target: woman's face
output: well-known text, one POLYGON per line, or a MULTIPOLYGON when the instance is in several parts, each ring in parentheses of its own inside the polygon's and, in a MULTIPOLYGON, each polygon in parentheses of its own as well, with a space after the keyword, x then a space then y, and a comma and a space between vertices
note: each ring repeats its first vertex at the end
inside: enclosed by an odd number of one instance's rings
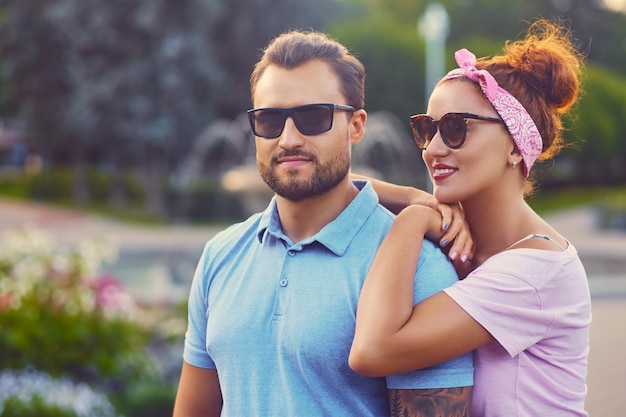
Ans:
MULTIPOLYGON (((507 170, 511 171, 510 159, 516 149, 504 124, 467 118, 465 141, 461 147, 452 149, 445 145, 438 130, 427 148, 423 151, 422 156, 433 182, 433 194, 439 201, 447 203, 463 202, 490 190, 498 183, 507 170)), ((500 117, 481 92, 478 86, 472 82, 461 79, 446 80, 437 86, 430 97, 428 108, 428 115, 438 122, 447 112, 467 113, 496 118, 500 117)))

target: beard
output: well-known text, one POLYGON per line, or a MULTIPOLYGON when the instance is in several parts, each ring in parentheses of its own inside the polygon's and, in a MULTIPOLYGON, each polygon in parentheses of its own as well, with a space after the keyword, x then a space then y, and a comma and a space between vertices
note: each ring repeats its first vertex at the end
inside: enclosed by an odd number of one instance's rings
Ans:
POLYGON ((260 174, 263 179, 270 188, 278 195, 288 200, 295 201, 299 201, 326 193, 336 186, 349 174, 350 166, 350 158, 348 153, 342 152, 334 156, 326 163, 320 163, 316 156, 307 152, 301 151, 294 151, 290 152, 285 152, 281 155, 273 158, 269 166, 257 160, 260 174), (288 170, 286 177, 279 177, 274 168, 277 163, 278 158, 284 156, 296 156, 296 155, 305 157, 311 160, 315 167, 313 173, 310 178, 299 178, 300 174, 298 170, 288 170))

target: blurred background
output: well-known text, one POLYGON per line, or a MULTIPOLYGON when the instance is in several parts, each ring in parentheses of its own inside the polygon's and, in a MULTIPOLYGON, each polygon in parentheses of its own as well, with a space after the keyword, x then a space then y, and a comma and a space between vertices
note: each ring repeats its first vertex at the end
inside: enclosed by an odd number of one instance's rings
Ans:
POLYGON ((618 417, 626 407, 624 397, 610 390, 626 384, 626 335, 617 318, 626 315, 626 15, 626 0, 441 0, 437 3, 419 0, 89 0, 0 0, 0 223, 4 253, 0 258, 0 416, 171 415, 186 317, 185 300, 194 267, 204 242, 227 224, 264 208, 271 195, 259 178, 254 159, 254 142, 244 112, 251 107, 248 77, 263 48, 275 35, 290 29, 323 30, 347 46, 367 66, 366 106, 369 116, 366 138, 354 148, 354 170, 403 184, 429 188, 427 174, 409 131, 408 116, 426 111, 426 99, 437 77, 454 66, 454 51, 465 46, 480 57, 500 53, 505 40, 518 38, 534 18, 562 19, 587 57, 583 97, 567 122, 567 148, 555 160, 537 167, 537 190, 530 202, 576 245, 587 268, 594 301, 589 407, 592 416, 618 417), (63 392, 81 392, 82 402, 59 402, 63 392))

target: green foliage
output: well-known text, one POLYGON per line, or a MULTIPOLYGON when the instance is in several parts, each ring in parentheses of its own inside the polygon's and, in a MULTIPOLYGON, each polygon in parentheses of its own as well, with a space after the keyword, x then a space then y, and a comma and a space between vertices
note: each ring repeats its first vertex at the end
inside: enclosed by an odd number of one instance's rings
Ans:
POLYGON ((237 0, 202 1, 190 0, 134 0, 114 1, 82 0, 4 0, 0 6, 0 51, 3 80, 0 91, 5 116, 16 119, 27 128, 29 141, 56 166, 73 162, 104 161, 124 166, 147 164, 149 148, 155 148, 163 162, 174 165, 180 162, 191 143, 211 121, 221 117, 233 118, 247 108, 249 101, 249 75, 260 50, 273 37, 291 28, 316 28, 322 30, 329 21, 343 14, 344 3, 333 0, 318 0, 314 2, 295 2, 291 0, 273 0, 270 4, 237 0))
POLYGON ((423 44, 418 38, 414 24, 410 26, 400 25, 392 19, 377 15, 351 19, 330 28, 331 34, 350 49, 366 66, 366 108, 370 111, 383 110, 390 111, 402 120, 407 120, 408 115, 424 111, 424 85, 423 44))
MULTIPOLYGON (((424 110, 424 42, 415 27, 430 0, 364 0, 300 2, 275 0, 270 8, 265 2, 184 0, 175 4, 166 0, 139 0, 104 2, 93 0, 8 0, 0 5, 0 50, 3 79, 0 83, 0 109, 6 122, 20 122, 30 143, 46 157, 46 166, 63 167, 77 160, 113 167, 108 173, 130 169, 147 170, 148 162, 159 158, 165 171, 181 164, 193 141, 208 124, 220 118, 233 119, 249 106, 249 74, 264 44, 279 33, 292 28, 327 30, 360 56, 368 69, 366 106, 369 111, 388 110, 404 122, 409 115, 424 110), (146 152, 151 147, 160 150, 152 156, 146 152)), ((545 176, 545 183, 574 184, 620 183, 626 181, 626 143, 621 137, 624 127, 623 69, 626 65, 626 15, 608 11, 592 1, 496 0, 440 0, 449 13, 450 29, 447 41, 446 68, 454 66, 453 51, 465 46, 480 56, 499 54, 506 39, 516 39, 535 17, 563 18, 588 56, 589 70, 585 95, 567 138, 580 149, 567 152, 545 176)), ((72 173, 51 173, 51 177, 33 179, 25 185, 30 193, 0 178, 0 192, 22 198, 35 196, 46 201, 72 203, 76 189, 72 173)), ((105 174, 87 174, 92 196, 99 208, 110 203, 107 199, 117 188, 105 174)), ((196 193, 190 205, 192 216, 210 217, 211 206, 204 203, 219 193, 205 190, 196 193)), ((144 197, 147 190, 125 181, 130 203, 160 201, 144 197)), ((169 172, 163 172, 157 190, 164 192, 169 172)))
POLYGON ((593 204, 598 204, 608 193, 620 192, 623 194, 626 190, 614 189, 610 189, 603 187, 595 187, 587 188, 580 187, 578 188, 565 188, 543 191, 535 195, 528 199, 528 203, 538 212, 543 215, 552 212, 569 208, 573 208, 593 204))
POLYGON ((55 202, 68 202, 72 201, 72 192, 73 183, 71 171, 64 169, 59 170, 47 171, 31 179, 30 183, 30 193, 31 197, 37 200, 41 200, 55 202))
POLYGON ((625 142, 619 137, 626 128, 626 122, 622 116, 626 113, 626 80, 608 70, 590 64, 587 69, 585 83, 585 92, 577 109, 575 119, 571 124, 571 128, 575 129, 576 135, 572 139, 578 143, 580 149, 604 157, 608 157, 625 142))
POLYGON ((71 410, 64 409, 54 404, 49 404, 39 395, 35 395, 28 401, 22 401, 16 396, 6 399, 4 405, 4 410, 0 413, 0 417, 77 417, 77 414, 71 410))
MULTIPOLYGON (((474 37, 493 40, 501 45, 504 40, 517 38, 527 28, 527 22, 541 17, 549 19, 561 19, 570 26, 576 38, 587 53, 591 62, 619 71, 626 66, 626 46, 623 42, 626 32, 626 15, 612 11, 602 6, 602 2, 584 1, 508 0, 504 2, 500 0, 437 0, 448 11, 450 23, 449 45, 459 46, 450 49, 454 50, 460 47, 468 47, 468 38, 474 37)), ((361 10, 361 14, 366 14, 374 19, 378 16, 384 19, 390 19, 405 27, 414 26, 431 0, 352 0, 352 4, 361 10)), ((501 46, 494 50, 500 51, 501 46)))
POLYGON ((575 188, 554 190, 543 192, 529 200, 529 204, 537 211, 541 214, 545 214, 556 211, 583 206, 590 206, 594 207, 596 214, 595 218, 596 222, 596 226, 610 230, 626 230, 626 188, 622 187, 611 187, 575 188))
POLYGON ((568 181, 582 185, 599 184, 612 184, 626 181, 626 143, 624 135, 626 131, 626 80, 622 77, 607 70, 593 65, 588 65, 584 87, 585 92, 574 111, 571 119, 567 120, 567 130, 565 136, 566 141, 569 145, 559 160, 569 162, 573 168, 567 174, 568 181))
POLYGON ((195 184, 187 190, 183 191, 169 188, 167 199, 169 202, 168 212, 171 218, 175 218, 184 219, 188 221, 201 222, 209 220, 232 221, 240 220, 246 217, 239 199, 232 193, 225 191, 217 181, 203 181, 195 184))
POLYGON ((46 236, 33 230, 18 230, 3 236, 2 243, 4 250, 0 263, 0 361, 0 369, 9 368, 19 369, 29 365, 57 376, 68 374, 78 380, 100 380, 113 378, 125 381, 136 379, 149 372, 149 362, 144 351, 148 341, 148 332, 138 321, 141 311, 131 298, 112 280, 95 280, 95 274, 104 257, 113 256, 105 244, 86 244, 76 249, 56 248, 46 236))
MULTIPOLYGON (((167 214, 168 219, 181 219, 198 222, 239 220, 245 217, 241 202, 235 195, 224 190, 218 181, 200 181, 185 191, 166 186, 167 214)), ((116 206, 110 203, 113 190, 112 178, 105 172, 90 168, 87 174, 87 187, 91 196, 89 205, 82 207, 93 211, 124 220, 147 224, 163 223, 163 219, 152 217, 145 212, 143 204, 145 196, 143 185, 136 175, 126 173, 121 175, 121 191, 127 198, 125 204, 116 206)), ((72 172, 66 169, 52 169, 37 175, 18 174, 0 175, 0 196, 28 200, 34 200, 61 205, 72 206, 72 172)))
MULTIPOLYGON (((32 199, 60 203, 69 203, 73 201, 74 176, 73 171, 67 168, 58 168, 54 169, 47 169, 35 175, 22 174, 9 177, 0 177, 0 186, 4 181, 12 187, 14 194, 23 195, 32 199)), ((114 189, 111 176, 105 171, 93 168, 86 171, 86 185, 92 201, 96 204, 107 204, 114 189)), ((145 194, 139 180, 133 174, 124 173, 120 176, 117 191, 123 193, 127 198, 129 204, 139 204, 143 202, 145 194)), ((4 189, 0 189, 1 194, 6 195, 4 189)))
POLYGON ((28 294, 22 298, 20 307, 15 309, 7 309, 0 312, 0 349, 3 353, 0 362, 0 368, 12 367, 18 369, 29 365, 57 376, 68 374, 77 379, 112 378, 123 380, 138 378, 145 373, 148 363, 142 352, 147 343, 147 333, 136 324, 124 319, 108 319, 100 311, 86 312, 73 312, 53 307, 56 302, 54 292, 44 293, 43 288, 28 294))
POLYGON ((619 188, 606 193, 597 203, 596 208, 598 226, 604 228, 611 230, 626 230, 626 188, 619 188))
MULTIPOLYGON (((565 140, 570 146, 552 163, 537 168, 542 187, 551 188, 558 186, 617 184, 626 182, 626 142, 623 134, 626 130, 626 83, 622 75, 607 68, 623 69, 625 54, 615 54, 615 45, 621 45, 626 32, 626 16, 591 6, 588 2, 559 2, 559 9, 556 2, 528 1, 513 1, 505 4, 496 0, 481 0, 466 2, 442 0, 449 14, 450 32, 447 41, 446 68, 455 67, 453 51, 465 47, 479 56, 489 56, 501 53, 505 41, 517 39, 526 29, 529 21, 542 17, 561 20, 571 27, 573 35, 588 56, 588 63, 583 97, 566 122, 565 140), (604 39, 613 39, 613 59, 606 54, 607 45, 604 39), (596 62, 602 62, 605 67, 600 67, 596 62)), ((331 26, 331 33, 362 57, 368 74, 366 96, 367 110, 390 110, 401 120, 424 110, 424 41, 415 28, 428 2, 403 0, 368 0, 358 3, 361 12, 331 26)))
POLYGON ((138 417, 171 417, 176 393, 176 386, 153 382, 141 382, 130 387, 123 393, 118 396, 116 402, 121 404, 119 410, 127 416, 138 417))
MULTIPOLYGON (((65 409, 72 408, 72 398, 85 401, 85 395, 94 397, 93 403, 112 407, 104 393, 114 396, 116 406, 134 415, 166 416, 171 414, 180 361, 180 350, 171 343, 178 342, 183 338, 185 313, 182 306, 175 306, 170 310, 161 306, 139 305, 113 276, 98 276, 103 264, 116 260, 117 250, 104 241, 85 241, 73 247, 59 246, 51 236, 36 230, 25 228, 5 232, 0 238, 0 322, 0 416, 35 415, 47 417, 75 416, 65 409), (61 400, 66 401, 61 409, 54 408, 61 400), (101 391, 93 392, 91 387, 98 387, 101 391), (9 398, 17 395, 20 401, 9 398), (43 401, 36 400, 40 394, 43 401)), ((99 414, 93 411, 75 417, 115 416, 109 412, 99 414)))
POLYGON ((30 191, 32 186, 31 185, 33 177, 28 175, 24 175, 20 173, 12 173, 10 174, 6 174, 0 175, 0 192, 2 196, 4 196, 19 199, 27 199, 31 197, 30 191))

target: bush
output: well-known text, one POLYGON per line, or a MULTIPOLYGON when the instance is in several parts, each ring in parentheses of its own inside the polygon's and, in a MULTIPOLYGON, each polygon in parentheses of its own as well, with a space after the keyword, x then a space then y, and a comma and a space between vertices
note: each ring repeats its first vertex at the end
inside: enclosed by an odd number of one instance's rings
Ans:
MULTIPOLYGON (((171 415, 177 375, 172 372, 173 362, 180 370, 180 351, 171 340, 181 341, 185 323, 178 310, 139 304, 123 290, 119 281, 113 276, 97 276, 103 263, 115 261, 117 250, 105 242, 92 241, 83 242, 72 248, 60 246, 49 236, 35 229, 23 228, 9 231, 0 236, 0 326, 0 369, 6 378, 19 378, 9 372, 30 368, 50 377, 87 384, 116 399, 116 407, 134 413, 144 410, 143 415, 171 415)), ((54 396, 33 391, 28 398, 7 394, 0 383, 0 417, 11 416, 67 417, 76 415, 60 409, 48 400, 54 396)), ((24 378, 38 381, 45 377, 27 373, 24 378)), ((41 382, 41 386, 52 387, 55 383, 41 382)), ((100 416, 94 412, 79 415, 100 416)))
POLYGON ((31 198, 38 200, 62 203, 67 203, 73 201, 73 178, 71 170, 50 170, 33 177, 31 184, 30 193, 31 198))
POLYGON ((167 189, 167 201, 169 201, 169 205, 168 209, 170 218, 181 219, 192 222, 214 220, 236 221, 244 218, 248 216, 244 211, 238 197, 232 193, 225 191, 218 182, 207 181, 195 184, 189 190, 183 191, 171 188, 167 189))
POLYGON ((10 198, 26 199, 30 197, 31 184, 33 180, 33 176, 20 173, 0 173, 0 189, 3 196, 12 197, 10 198))
POLYGON ((143 352, 148 342, 148 332, 140 323, 141 310, 115 280, 109 277, 95 278, 101 263, 116 256, 111 248, 100 242, 86 242, 74 249, 56 247, 49 237, 35 230, 22 229, 6 233, 0 240, 3 250, 0 258, 0 368, 20 368, 30 365, 54 375, 68 374, 79 380, 99 380, 113 377, 124 380, 145 374, 148 361, 143 352))
POLYGON ((152 382, 146 382, 135 384, 118 397, 118 402, 121 404, 120 409, 126 415, 134 417, 171 417, 176 393, 176 386, 152 382))

